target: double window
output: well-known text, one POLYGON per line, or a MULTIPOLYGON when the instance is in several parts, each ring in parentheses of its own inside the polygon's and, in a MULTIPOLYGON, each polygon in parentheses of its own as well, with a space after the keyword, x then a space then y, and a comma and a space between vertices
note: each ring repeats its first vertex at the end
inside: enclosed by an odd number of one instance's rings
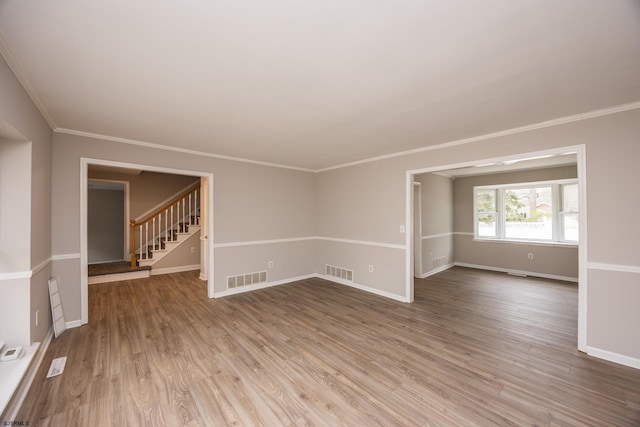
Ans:
POLYGON ((543 182, 474 187, 474 208, 475 238, 480 239, 499 239, 521 241, 578 243, 578 187, 577 180, 563 180, 543 182))

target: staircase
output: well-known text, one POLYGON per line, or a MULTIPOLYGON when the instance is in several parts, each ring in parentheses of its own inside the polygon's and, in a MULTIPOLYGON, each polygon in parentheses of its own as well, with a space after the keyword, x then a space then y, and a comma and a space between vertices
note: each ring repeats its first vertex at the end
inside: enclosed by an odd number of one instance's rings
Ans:
POLYGON ((134 220, 130 220, 131 234, 131 268, 152 266, 193 235, 200 232, 200 204, 199 185, 188 190, 163 207, 159 209, 145 219, 137 222, 134 220))

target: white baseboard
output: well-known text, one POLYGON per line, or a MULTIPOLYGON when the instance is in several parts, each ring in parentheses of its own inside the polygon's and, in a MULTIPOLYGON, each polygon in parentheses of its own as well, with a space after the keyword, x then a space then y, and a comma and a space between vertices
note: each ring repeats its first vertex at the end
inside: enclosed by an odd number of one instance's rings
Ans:
POLYGON ((203 272, 202 271, 199 275, 199 279, 203 281, 207 281, 208 280, 206 276, 205 276, 203 272))
POLYGON ((200 270, 201 266, 200 263, 196 265, 192 265, 173 267, 164 268, 156 269, 152 269, 150 272, 151 275, 158 275, 174 273, 183 272, 187 271, 200 270))
POLYGON ((2 420, 8 420, 6 421, 16 420, 17 415, 29 391, 46 353, 46 352, 54 334, 53 327, 51 327, 48 332, 43 342, 39 345, 33 358, 30 362, 28 367, 23 377, 5 408, 4 412, 0 411, 3 415, 2 420))
POLYGON ((141 270, 139 271, 102 275, 88 277, 88 284, 90 285, 104 283, 114 282, 127 280, 131 280, 143 278, 148 278, 150 275, 148 270, 141 270))
POLYGON ((407 302, 405 296, 401 295, 394 294, 374 288, 364 285, 330 276, 322 274, 316 274, 315 277, 321 278, 325 280, 331 281, 336 283, 348 286, 364 291, 388 298, 398 301, 403 302, 407 302))
POLYGON ((75 320, 71 321, 67 321, 65 324, 66 326, 66 329, 70 329, 82 326, 81 320, 75 320))
POLYGON ((297 281, 312 278, 317 276, 311 273, 311 275, 307 275, 290 278, 285 279, 276 281, 243 286, 236 288, 229 289, 225 291, 215 293, 213 298, 219 298, 228 296, 252 291, 280 285, 297 281))
POLYGON ((421 275, 420 278, 425 278, 436 274, 446 270, 456 265, 455 263, 452 263, 445 265, 429 271, 421 275))
POLYGON ((221 292, 214 293, 214 298, 219 298, 242 293, 284 284, 311 278, 319 278, 340 284, 345 285, 381 296, 402 302, 406 302, 406 298, 403 296, 394 294, 352 282, 321 274, 312 274, 285 279, 277 281, 244 286, 238 288, 234 288, 221 292))
POLYGON ((604 350, 596 348, 589 346, 586 347, 586 352, 588 355, 623 365, 638 369, 640 369, 640 359, 634 358, 627 356, 604 350))
POLYGON ((548 274, 535 272, 512 269, 508 269, 504 268, 489 266, 455 262, 454 265, 464 267, 485 270, 499 272, 508 273, 521 276, 529 276, 557 280, 572 282, 578 283, 578 278, 548 274))

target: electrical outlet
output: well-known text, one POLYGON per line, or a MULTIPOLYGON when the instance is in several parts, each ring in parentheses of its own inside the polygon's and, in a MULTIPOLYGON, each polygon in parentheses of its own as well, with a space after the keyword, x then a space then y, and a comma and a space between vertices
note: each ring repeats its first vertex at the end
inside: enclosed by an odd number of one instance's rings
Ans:
POLYGON ((400 233, 405 233, 405 225, 403 224, 404 225, 400 225, 400 233))
POLYGON ((273 261, 269 261, 268 264, 268 268, 272 268, 274 267, 274 263, 273 261))
POLYGON ((369 265, 368 267, 368 271, 371 272, 373 272, 373 265, 369 265))
POLYGON ((197 249, 195 247, 191 247, 191 253, 195 253, 195 249, 197 249))
POLYGON ((39 310, 36 310, 35 315, 35 326, 39 326, 39 310))
POLYGON ((529 260, 533 260, 534 258, 534 254, 532 253, 528 253, 528 258, 529 260))

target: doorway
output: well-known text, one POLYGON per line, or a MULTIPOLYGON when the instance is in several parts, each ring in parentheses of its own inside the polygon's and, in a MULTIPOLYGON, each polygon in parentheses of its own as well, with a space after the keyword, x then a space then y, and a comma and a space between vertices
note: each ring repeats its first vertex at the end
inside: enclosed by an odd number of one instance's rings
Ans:
POLYGON ((122 261, 127 260, 128 253, 129 229, 129 183, 125 181, 93 179, 88 181, 87 216, 88 264, 95 264, 122 261))
POLYGON ((406 234, 406 302, 414 302, 414 282, 415 260, 414 235, 413 228, 415 228, 415 188, 414 183, 415 175, 433 172, 441 172, 454 169, 469 168, 490 164, 508 164, 526 160, 564 155, 570 153, 575 153, 576 160, 580 215, 578 219, 579 236, 578 255, 578 337, 577 348, 581 351, 586 351, 587 318, 586 314, 587 304, 587 245, 586 202, 586 147, 582 145, 572 146, 496 158, 486 158, 462 163, 441 165, 406 171, 406 223, 412 228, 411 232, 406 234))
POLYGON ((88 234, 88 197, 89 183, 88 174, 90 165, 94 165, 113 168, 120 168, 132 170, 139 170, 169 174, 207 178, 202 182, 203 190, 206 194, 206 206, 200 218, 200 223, 207 232, 201 244, 206 245, 206 254, 201 263, 201 270, 206 272, 202 279, 207 281, 208 297, 214 298, 214 286, 213 279, 214 275, 213 226, 213 173, 177 169, 96 159, 81 158, 80 197, 80 244, 81 318, 81 324, 88 324, 88 265, 89 257, 88 234))

